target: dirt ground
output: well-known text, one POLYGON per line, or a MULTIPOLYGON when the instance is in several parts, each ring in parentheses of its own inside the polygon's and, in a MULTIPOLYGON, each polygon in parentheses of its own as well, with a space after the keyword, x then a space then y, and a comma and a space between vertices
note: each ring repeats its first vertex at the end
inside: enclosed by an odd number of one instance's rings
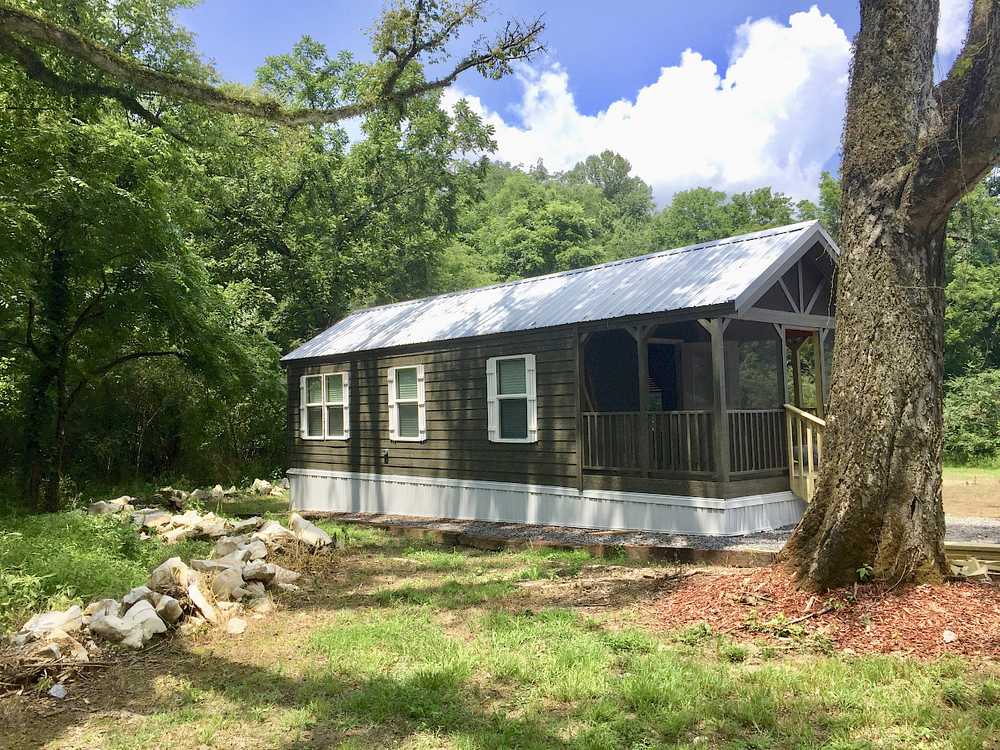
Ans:
POLYGON ((943 492, 944 505, 946 514, 958 516, 1000 518, 1000 471, 987 469, 948 468, 944 469, 943 492))
MULTIPOLYGON (((498 704, 498 717, 518 713, 534 694, 481 675, 450 689, 430 667, 417 664, 418 682, 391 690, 395 672, 380 673, 368 683, 353 654, 376 660, 385 651, 397 667, 425 657, 410 626, 447 634, 454 648, 475 643, 485 617, 506 618, 521 628, 554 607, 569 610, 582 624, 564 632, 541 629, 550 642, 536 642, 529 628, 519 646, 540 661, 563 640, 575 664, 590 652, 574 650, 592 634, 639 628, 654 646, 636 653, 640 661, 690 647, 676 644, 675 630, 690 621, 712 619, 715 633, 647 677, 658 684, 686 664, 703 664, 708 685, 731 684, 736 707, 744 690, 774 674, 784 690, 806 694, 805 684, 824 679, 829 686, 852 680, 855 669, 895 680, 880 662, 815 661, 820 622, 802 622, 802 636, 771 633, 778 646, 746 653, 742 645, 728 646, 729 638, 756 637, 745 629, 748 612, 759 607, 761 621, 768 629, 779 610, 801 616, 803 595, 768 585, 768 571, 606 564, 579 553, 491 553, 426 546, 410 547, 401 540, 382 539, 376 544, 282 562, 306 572, 301 593, 280 600, 277 611, 250 624, 245 634, 233 637, 212 629, 166 639, 141 654, 109 652, 107 665, 69 683, 67 699, 58 702, 29 692, 0 699, 0 749, 29 748, 224 748, 403 747, 410 749, 529 746, 486 732, 470 739, 466 730, 498 704), (448 724, 448 712, 482 688, 481 700, 448 724), (339 650, 323 651, 323 641, 346 629, 352 633, 339 650)), ((846 640, 860 655, 874 638, 854 631, 886 631, 885 643, 873 644, 875 651, 897 651, 896 631, 918 625, 938 639, 941 627, 952 626, 961 640, 934 652, 973 655, 970 662, 955 662, 951 670, 978 685, 995 650, 996 595, 978 603, 986 614, 973 625, 989 625, 989 649, 958 648, 975 637, 946 618, 955 603, 934 597, 938 620, 913 624, 898 605, 891 610, 900 616, 883 622, 878 611, 849 606, 826 619, 849 617, 856 639, 846 640)), ((530 746, 569 748, 563 723, 592 721, 592 714, 572 714, 588 700, 554 702, 530 704, 556 729, 530 746)), ((755 747, 802 747, 791 740, 805 725, 787 725, 789 706, 772 706, 762 713, 778 733, 755 747)), ((872 711, 852 713, 856 733, 909 732, 907 720, 888 717, 886 726, 869 725, 872 711)), ((897 668, 926 685, 935 684, 935 667, 915 659, 897 668)), ((711 746, 737 747, 736 736, 751 730, 736 727, 731 736, 720 730, 711 746)), ((643 644, 615 639, 618 669, 630 650, 643 644)), ((900 690, 888 686, 874 701, 881 706, 900 690)), ((926 611, 930 603, 900 598, 901 605, 926 611)), ((862 699, 829 696, 825 707, 862 699)), ((586 747, 624 747, 616 739, 586 747)), ((719 700, 691 709, 699 717, 719 700)), ((558 661, 557 674, 570 669, 570 661, 558 661)), ((707 731, 693 718, 691 733, 707 731)), ((922 697, 926 711, 941 711, 922 697)), ((915 746, 905 739, 892 747, 915 746)), ((783 621, 791 634, 794 618, 783 621)))

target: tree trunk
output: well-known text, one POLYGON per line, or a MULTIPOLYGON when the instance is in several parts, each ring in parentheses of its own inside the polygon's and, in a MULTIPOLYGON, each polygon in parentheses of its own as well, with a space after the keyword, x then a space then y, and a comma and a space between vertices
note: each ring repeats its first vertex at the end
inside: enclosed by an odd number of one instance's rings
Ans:
POLYGON ((51 384, 51 375, 42 367, 29 378, 27 390, 27 402, 25 414, 25 427, 23 461, 23 491, 25 499, 33 510, 41 510, 41 495, 44 477, 48 474, 46 466, 48 459, 47 452, 43 447, 45 434, 50 423, 50 400, 48 392, 51 384))
POLYGON ((892 581, 939 578, 944 571, 941 454, 943 434, 943 250, 945 223, 952 205, 997 161, 1000 106, 1000 0, 976 0, 967 44, 948 79, 936 88, 933 83, 938 0, 861 0, 861 28, 856 39, 844 135, 841 223, 842 254, 837 279, 837 322, 824 462, 815 497, 783 554, 806 587, 822 589, 855 581, 858 569, 871 565, 876 576, 892 581))
POLYGON ((68 409, 65 362, 60 362, 60 368, 56 377, 56 409, 48 477, 46 486, 45 503, 44 509, 48 512, 58 512, 60 504, 60 493, 65 451, 67 414, 68 409))
POLYGON ((802 579, 820 588, 856 581, 857 569, 870 564, 876 575, 894 582, 907 577, 936 578, 944 569, 944 519, 941 496, 943 337, 943 232, 931 237, 913 236, 893 222, 893 210, 887 216, 843 215, 844 252, 839 265, 838 324, 825 444, 827 453, 815 498, 787 549, 802 579))

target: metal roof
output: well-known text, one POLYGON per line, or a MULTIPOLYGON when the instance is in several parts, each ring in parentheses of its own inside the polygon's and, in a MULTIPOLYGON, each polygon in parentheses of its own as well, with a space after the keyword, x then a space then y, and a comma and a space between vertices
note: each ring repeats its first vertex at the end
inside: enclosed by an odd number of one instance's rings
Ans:
POLYGON ((834 253, 835 247, 818 222, 811 221, 548 275, 356 311, 283 357, 282 362, 475 336, 522 331, 569 324, 734 303, 763 276, 771 274, 793 256, 820 240, 834 253))

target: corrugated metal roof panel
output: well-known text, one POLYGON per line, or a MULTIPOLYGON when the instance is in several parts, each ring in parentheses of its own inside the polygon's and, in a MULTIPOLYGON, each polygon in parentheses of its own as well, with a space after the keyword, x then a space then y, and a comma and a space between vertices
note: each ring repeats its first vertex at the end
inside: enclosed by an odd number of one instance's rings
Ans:
POLYGON ((812 221, 554 274, 356 311, 282 358, 286 361, 468 337, 518 331, 731 303, 770 267, 800 246, 802 239, 819 228, 818 222, 812 221))

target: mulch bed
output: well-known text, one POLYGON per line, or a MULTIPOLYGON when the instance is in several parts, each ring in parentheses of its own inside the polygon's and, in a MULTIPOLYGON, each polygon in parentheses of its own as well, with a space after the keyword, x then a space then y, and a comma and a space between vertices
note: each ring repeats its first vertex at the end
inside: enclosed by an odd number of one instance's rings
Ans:
POLYGON ((706 572, 681 578, 653 604, 653 616, 662 626, 673 629, 704 622, 710 624, 713 631, 739 639, 765 639, 785 642, 814 634, 824 634, 836 649, 857 653, 897 653, 930 659, 947 653, 1000 659, 1000 584, 971 581, 950 581, 936 585, 926 584, 893 589, 886 584, 876 583, 814 595, 797 588, 789 572, 778 565, 735 574, 706 572), (958 638, 947 644, 943 636, 945 629, 953 632, 958 638))

